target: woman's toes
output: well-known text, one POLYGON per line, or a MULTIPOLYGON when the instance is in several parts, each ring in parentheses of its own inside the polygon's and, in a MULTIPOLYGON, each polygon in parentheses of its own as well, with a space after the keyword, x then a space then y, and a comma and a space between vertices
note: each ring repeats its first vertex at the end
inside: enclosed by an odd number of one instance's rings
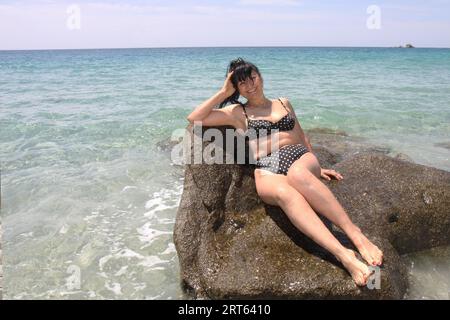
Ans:
POLYGON ((366 285, 366 281, 362 275, 357 281, 354 282, 359 286, 364 286, 366 285))
POLYGON ((381 253, 378 260, 378 264, 380 267, 383 263, 383 256, 381 253))
POLYGON ((363 286, 367 285, 368 280, 372 274, 374 272, 366 271, 368 272, 364 272, 361 274, 361 278, 358 285, 363 286))
POLYGON ((365 278, 365 283, 366 285, 369 279, 372 275, 374 272, 375 271, 373 271, 369 272, 367 275, 366 273, 364 280, 365 278))
POLYGON ((365 286, 369 278, 374 271, 369 268, 366 264, 362 262, 356 257, 356 253, 352 250, 348 249, 348 256, 344 257, 341 261, 346 269, 348 270, 352 277, 354 282, 359 286, 365 286))
POLYGON ((376 265, 378 266, 382 264, 383 256, 382 252, 379 250, 378 249, 374 257, 375 266, 376 265))
POLYGON ((376 261, 375 257, 371 254, 366 254, 365 259, 369 265, 375 265, 376 261))

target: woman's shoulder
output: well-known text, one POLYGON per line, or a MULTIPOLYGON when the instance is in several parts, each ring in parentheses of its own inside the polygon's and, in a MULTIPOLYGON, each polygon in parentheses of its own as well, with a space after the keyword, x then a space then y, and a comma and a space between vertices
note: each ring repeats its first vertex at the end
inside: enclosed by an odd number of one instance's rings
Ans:
POLYGON ((281 102, 284 106, 288 108, 292 111, 293 111, 293 107, 290 101, 287 97, 280 97, 276 100, 281 101, 281 102))
POLYGON ((230 111, 232 113, 241 113, 243 110, 243 106, 241 104, 237 103, 235 104, 231 104, 224 107, 224 109, 226 109, 230 111))
POLYGON ((245 112, 246 112, 242 105, 238 103, 234 104, 231 104, 226 106, 222 108, 226 112, 233 116, 236 119, 240 121, 243 121, 245 118, 245 112))
POLYGON ((290 104, 290 102, 288 98, 286 97, 280 97, 276 99, 279 101, 281 101, 285 104, 290 104))

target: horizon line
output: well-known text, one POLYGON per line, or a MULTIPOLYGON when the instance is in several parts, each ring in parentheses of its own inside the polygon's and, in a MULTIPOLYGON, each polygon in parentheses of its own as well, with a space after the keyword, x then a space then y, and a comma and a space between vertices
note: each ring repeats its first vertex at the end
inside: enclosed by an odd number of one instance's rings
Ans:
POLYGON ((132 49, 193 49, 200 48, 198 49, 213 48, 382 48, 401 49, 399 48, 408 49, 450 49, 450 47, 439 47, 429 46, 409 48, 405 47, 406 44, 401 46, 314 46, 300 46, 296 45, 276 46, 269 45, 255 46, 172 46, 150 47, 106 47, 78 48, 49 48, 27 49, 0 49, 0 52, 15 51, 48 51, 89 50, 109 50, 132 49))

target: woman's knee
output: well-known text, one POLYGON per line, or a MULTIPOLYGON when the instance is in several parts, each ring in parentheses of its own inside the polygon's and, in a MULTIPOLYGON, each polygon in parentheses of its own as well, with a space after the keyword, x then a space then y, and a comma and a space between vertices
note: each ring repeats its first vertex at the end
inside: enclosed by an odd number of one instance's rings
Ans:
POLYGON ((316 177, 320 178, 321 173, 321 169, 320 164, 317 158, 312 152, 309 152, 304 155, 307 157, 307 167, 311 173, 313 173, 316 177))
POLYGON ((266 203, 273 205, 279 205, 284 202, 288 199, 291 192, 292 187, 289 186, 287 182, 283 183, 271 183, 267 184, 265 183, 261 183, 257 185, 257 193, 260 198, 266 203))
POLYGON ((298 192, 295 188, 290 185, 288 180, 286 176, 282 175, 274 174, 270 176, 263 176, 255 174, 256 190, 259 197, 266 203, 273 205, 280 205, 285 203, 293 199, 298 192))
POLYGON ((279 184, 273 188, 275 202, 279 205, 285 204, 291 201, 295 198, 295 193, 297 193, 297 191, 287 183, 282 183, 284 184, 279 184))
POLYGON ((310 153, 311 155, 312 160, 311 163, 310 172, 316 176, 318 178, 320 178, 321 174, 321 169, 320 164, 317 158, 314 154, 310 153))

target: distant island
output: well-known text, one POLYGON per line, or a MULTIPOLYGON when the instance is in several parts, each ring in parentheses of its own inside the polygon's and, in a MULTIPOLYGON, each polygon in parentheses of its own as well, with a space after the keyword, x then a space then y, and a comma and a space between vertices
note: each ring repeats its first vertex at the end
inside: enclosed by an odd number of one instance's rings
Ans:
POLYGON ((407 44, 403 47, 404 46, 400 45, 399 48, 416 48, 411 44, 407 44))

